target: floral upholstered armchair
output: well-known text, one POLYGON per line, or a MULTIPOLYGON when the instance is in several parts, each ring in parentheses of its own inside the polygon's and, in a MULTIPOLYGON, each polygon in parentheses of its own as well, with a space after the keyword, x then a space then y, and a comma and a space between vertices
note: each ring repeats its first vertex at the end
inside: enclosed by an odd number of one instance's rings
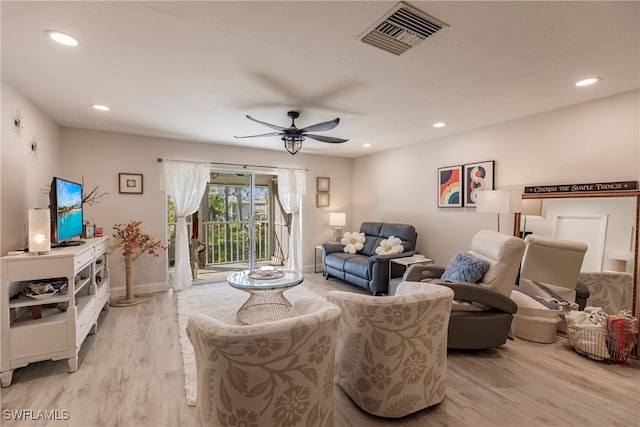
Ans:
POLYGON ((337 361, 338 383, 357 405, 367 412, 379 416, 393 418, 401 417, 441 402, 445 395, 446 374, 447 330, 454 292, 447 287, 420 283, 400 283, 395 296, 379 297, 339 291, 328 292, 327 300, 339 306, 343 312, 338 340, 337 361))
POLYGON ((333 426, 333 397, 335 350, 341 312, 336 306, 318 298, 305 298, 297 299, 293 304, 290 318, 252 326, 227 325, 205 315, 195 315, 188 320, 187 333, 194 347, 198 382, 196 407, 199 425, 228 426, 333 426))
POLYGON ((581 272, 578 279, 585 285, 589 292, 589 295, 586 304, 595 307, 600 307, 605 313, 612 314, 616 314, 623 310, 631 310, 633 303, 633 274, 609 271, 601 272, 581 272))

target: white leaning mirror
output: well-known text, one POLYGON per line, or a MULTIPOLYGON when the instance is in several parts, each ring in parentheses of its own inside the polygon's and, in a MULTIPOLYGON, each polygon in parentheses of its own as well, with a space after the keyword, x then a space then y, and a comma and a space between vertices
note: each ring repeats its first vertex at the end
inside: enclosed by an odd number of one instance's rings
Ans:
MULTIPOLYGON (((638 277, 640 273, 640 257, 638 248, 640 215, 640 189, 620 192, 603 192, 551 194, 523 194, 523 212, 527 200, 542 200, 539 214, 533 211, 528 215, 517 215, 514 229, 546 236, 556 236, 570 240, 577 235, 582 235, 583 239, 574 239, 582 241, 590 240, 593 248, 589 263, 583 266, 583 272, 594 269, 606 272, 610 271, 626 273, 633 277, 633 312, 635 317, 640 317, 640 296, 638 290, 638 277)), ((640 346, 636 346, 634 356, 638 359, 640 346)))

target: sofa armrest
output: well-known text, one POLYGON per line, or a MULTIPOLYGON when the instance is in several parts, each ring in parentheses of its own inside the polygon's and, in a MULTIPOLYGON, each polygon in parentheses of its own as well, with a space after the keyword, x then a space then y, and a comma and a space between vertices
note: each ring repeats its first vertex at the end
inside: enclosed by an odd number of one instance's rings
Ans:
POLYGON ((387 262, 392 259, 402 258, 406 257, 410 257, 416 254, 416 251, 405 251, 407 252, 396 253, 398 254, 376 255, 372 255, 369 259, 369 263, 380 262, 387 262))
POLYGON ((456 282, 440 280, 436 279, 428 282, 434 283, 448 287, 454 291, 454 300, 477 303, 512 314, 516 313, 518 309, 517 304, 512 299, 493 290, 479 285, 463 282, 456 282))
POLYGON ((441 277, 444 272, 445 268, 440 266, 419 264, 415 264, 410 266, 405 272, 402 278, 402 281, 411 281, 418 282, 424 279, 437 279, 441 277))
POLYGON ((376 267, 379 264, 384 266, 384 272, 382 273, 387 279, 389 272, 389 260, 394 259, 408 257, 413 256, 417 251, 406 251, 408 252, 397 253, 399 254, 377 255, 373 255, 369 257, 368 261, 368 265, 369 277, 373 279, 375 274, 375 270, 380 270, 380 266, 376 267))
POLYGON ((345 246, 339 243, 325 243, 321 245, 323 254, 323 256, 325 256, 331 253, 338 252, 343 252, 343 250, 345 246))

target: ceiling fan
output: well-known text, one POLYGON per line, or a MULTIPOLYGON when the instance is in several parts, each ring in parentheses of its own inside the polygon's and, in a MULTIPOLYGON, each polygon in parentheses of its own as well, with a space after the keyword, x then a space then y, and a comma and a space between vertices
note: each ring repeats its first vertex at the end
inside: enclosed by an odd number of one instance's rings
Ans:
POLYGON ((246 136, 235 136, 235 138, 246 138, 270 136, 280 136, 287 151, 293 155, 299 151, 305 138, 309 138, 328 143, 342 143, 349 140, 339 138, 308 133, 306 132, 325 131, 335 128, 339 123, 339 118, 309 126, 300 129, 295 126, 295 121, 299 116, 299 112, 290 110, 287 114, 292 121, 291 126, 287 128, 280 126, 271 124, 257 120, 248 115, 246 117, 251 120, 276 130, 278 132, 272 132, 263 134, 246 136))

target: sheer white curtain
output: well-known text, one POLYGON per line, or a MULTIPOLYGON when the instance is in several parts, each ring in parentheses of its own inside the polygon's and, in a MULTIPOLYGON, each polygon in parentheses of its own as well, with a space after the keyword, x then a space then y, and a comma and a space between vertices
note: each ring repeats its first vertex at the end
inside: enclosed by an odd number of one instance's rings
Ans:
POLYGON ((288 264, 289 269, 295 271, 302 271, 302 221, 301 217, 303 196, 306 191, 306 171, 298 169, 290 169, 278 168, 278 194, 283 207, 286 212, 292 214, 288 264))
POLYGON ((175 248, 175 273, 171 283, 174 290, 180 290, 191 285, 192 281, 190 262, 189 240, 186 217, 197 211, 209 178, 209 165, 205 163, 170 161, 163 161, 167 194, 172 197, 177 217, 175 248))

